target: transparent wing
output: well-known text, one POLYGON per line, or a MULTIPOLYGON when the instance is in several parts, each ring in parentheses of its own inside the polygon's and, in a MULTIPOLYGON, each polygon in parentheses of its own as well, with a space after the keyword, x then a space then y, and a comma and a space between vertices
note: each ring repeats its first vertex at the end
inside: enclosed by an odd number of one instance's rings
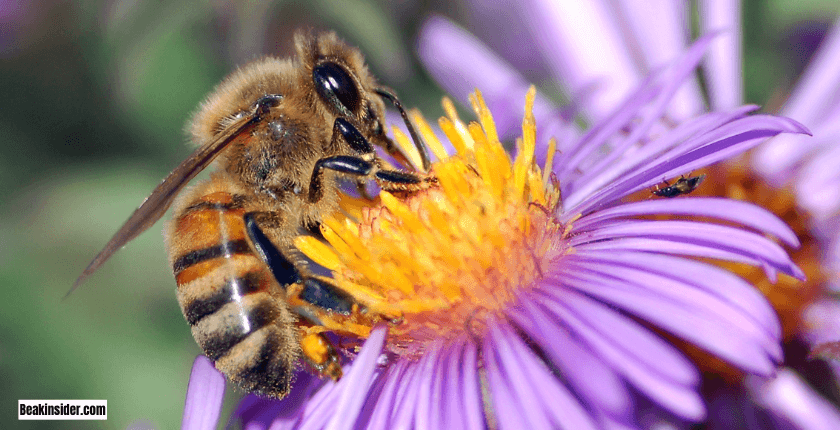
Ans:
POLYGON ((259 117, 259 113, 248 114, 238 119, 220 133, 211 141, 199 148, 169 174, 154 190, 151 194, 135 211, 91 262, 78 278, 65 296, 68 296, 120 248, 146 230, 163 216, 179 192, 192 179, 215 159, 218 154, 240 134, 251 129, 259 117))

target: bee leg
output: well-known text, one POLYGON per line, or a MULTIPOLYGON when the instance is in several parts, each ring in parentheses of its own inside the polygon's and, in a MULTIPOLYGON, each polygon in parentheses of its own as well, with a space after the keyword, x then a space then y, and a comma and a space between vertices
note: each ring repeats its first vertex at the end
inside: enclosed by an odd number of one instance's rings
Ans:
MULTIPOLYGON (((430 170, 431 162, 425 146, 419 136, 416 132, 405 111, 396 96, 389 90, 386 88, 382 87, 375 89, 376 93, 393 104, 400 113, 416 148, 421 158, 423 170, 427 172, 430 170)), ((391 144, 392 148, 389 152, 392 150, 396 152, 395 145, 391 144)))
POLYGON ((282 287, 300 282, 302 277, 302 273, 293 262, 277 249, 260 228, 256 219, 260 214, 252 212, 244 215, 246 230, 257 253, 263 261, 267 264, 275 278, 282 287))
POLYGON ((339 155, 321 159, 316 162, 310 182, 309 199, 311 203, 318 202, 323 196, 322 181, 323 169, 329 169, 341 173, 361 177, 373 177, 385 191, 418 191, 429 187, 436 182, 435 178, 423 178, 409 172, 390 170, 380 170, 373 162, 365 160, 359 157, 339 155))
POLYGON ((335 348, 322 332, 302 335, 300 342, 303 358, 321 377, 329 377, 335 381, 339 380, 343 373, 340 362, 339 356, 335 348))
POLYGON ((300 349, 303 359, 322 376, 336 380, 341 377, 340 357, 337 350, 322 332, 326 328, 330 330, 341 330, 341 318, 352 318, 366 313, 365 307, 355 301, 353 297, 325 278, 315 277, 289 257, 293 250, 280 251, 261 229, 258 220, 267 213, 253 212, 244 215, 246 230, 255 251, 267 265, 278 282, 285 291, 284 299, 289 303, 291 311, 299 317, 298 324, 301 328, 299 337, 300 349))
POLYGON ((309 203, 315 203, 320 201, 323 196, 322 179, 324 169, 329 169, 338 172, 359 177, 366 177, 372 174, 375 168, 375 164, 358 157, 339 155, 321 159, 316 162, 311 176, 309 192, 309 203))
POLYGON ((350 145, 353 150, 361 154, 370 154, 371 156, 375 155, 375 151, 371 143, 359 132, 357 128, 344 118, 338 116, 334 123, 332 139, 334 144, 339 137, 343 137, 346 142, 350 145))
POLYGON ((404 192, 412 192, 427 189, 437 183, 437 178, 432 176, 426 177, 420 177, 409 172, 390 170, 380 170, 375 173, 374 178, 383 190, 391 192, 397 191, 404 192))
POLYGON ((316 162, 311 176, 309 192, 309 202, 314 203, 319 201, 323 197, 322 180, 323 170, 328 169, 359 178, 374 178, 386 190, 413 191, 428 188, 436 180, 432 178, 423 178, 412 173, 393 170, 380 170, 378 165, 375 161, 375 154, 372 144, 350 122, 340 117, 335 120, 333 132, 333 142, 340 136, 356 151, 361 154, 357 156, 338 155, 321 159, 316 162))

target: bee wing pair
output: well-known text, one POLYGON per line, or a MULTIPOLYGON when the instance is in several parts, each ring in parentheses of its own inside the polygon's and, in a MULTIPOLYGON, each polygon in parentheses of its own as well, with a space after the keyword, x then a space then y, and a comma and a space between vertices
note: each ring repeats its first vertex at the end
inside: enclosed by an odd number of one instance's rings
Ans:
POLYGON ((65 299, 119 249, 145 231, 160 219, 186 184, 205 168, 238 136, 252 127, 260 117, 261 106, 256 105, 251 114, 242 116, 236 120, 205 145, 201 146, 171 172, 153 191, 149 197, 140 205, 91 262, 77 279, 64 297, 65 299))

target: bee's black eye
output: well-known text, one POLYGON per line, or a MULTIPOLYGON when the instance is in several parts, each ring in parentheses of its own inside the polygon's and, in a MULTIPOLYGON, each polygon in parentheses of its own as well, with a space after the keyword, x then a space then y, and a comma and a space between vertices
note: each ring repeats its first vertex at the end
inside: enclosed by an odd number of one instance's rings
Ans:
POLYGON ((337 64, 332 62, 325 62, 316 66, 313 70, 313 80, 316 90, 322 99, 345 115, 349 115, 358 112, 360 108, 361 100, 360 94, 354 81, 347 71, 337 64))

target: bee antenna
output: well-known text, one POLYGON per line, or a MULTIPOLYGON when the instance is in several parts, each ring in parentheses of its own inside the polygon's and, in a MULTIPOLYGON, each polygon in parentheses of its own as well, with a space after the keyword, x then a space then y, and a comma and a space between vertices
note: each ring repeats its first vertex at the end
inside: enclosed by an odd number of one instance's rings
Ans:
POLYGON ((400 113, 407 127, 415 146, 421 157, 424 171, 428 172, 430 169, 431 163, 425 146, 414 128, 401 104, 394 94, 383 88, 378 88, 374 91, 379 95, 393 104, 400 113))

